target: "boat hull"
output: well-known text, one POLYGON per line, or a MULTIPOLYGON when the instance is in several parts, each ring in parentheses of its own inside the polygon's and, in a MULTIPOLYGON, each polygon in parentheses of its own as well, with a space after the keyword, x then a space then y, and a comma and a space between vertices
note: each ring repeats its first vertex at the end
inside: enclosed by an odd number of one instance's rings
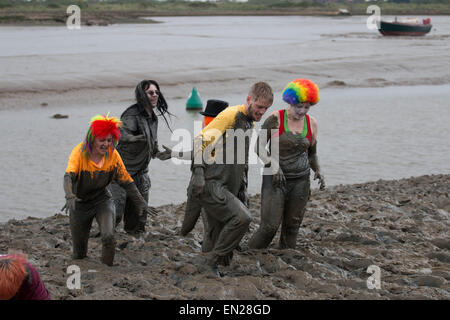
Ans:
POLYGON ((422 36, 426 34, 431 31, 432 25, 430 24, 426 25, 414 24, 409 24, 397 22, 389 22, 381 21, 379 31, 382 35, 387 36, 422 36))

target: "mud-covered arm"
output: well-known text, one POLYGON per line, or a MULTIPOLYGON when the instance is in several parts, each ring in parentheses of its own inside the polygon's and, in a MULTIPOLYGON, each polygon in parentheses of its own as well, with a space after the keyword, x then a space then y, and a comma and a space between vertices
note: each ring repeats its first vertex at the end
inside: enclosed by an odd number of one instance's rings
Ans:
POLYGON ((136 207, 140 208, 140 211, 147 207, 147 204, 137 188, 135 182, 124 184, 120 186, 126 191, 126 192, 128 199, 129 197, 136 207))
POLYGON ((148 206, 148 205, 144 198, 143 198, 134 181, 130 182, 119 182, 119 184, 125 191, 127 195, 127 196, 131 201, 138 209, 139 212, 146 212, 147 215, 155 216, 157 214, 157 210, 155 208, 148 206))
POLYGON ((279 139, 278 134, 279 124, 279 120, 277 116, 277 112, 274 112, 267 118, 261 127, 261 132, 257 140, 255 147, 255 151, 264 164, 263 175, 273 175, 272 184, 276 187, 280 187, 284 186, 286 181, 282 170, 279 163, 279 139), (270 151, 266 151, 266 146, 270 141, 270 151))
POLYGON ((185 213, 180 232, 181 236, 186 236, 194 228, 197 221, 200 216, 202 207, 201 206, 200 201, 192 196, 191 192, 192 184, 192 176, 187 190, 187 199, 185 209, 185 213))
POLYGON ((63 183, 63 187, 64 189, 66 202, 62 210, 63 211, 64 209, 66 213, 70 210, 74 210, 75 208, 75 204, 77 199, 75 194, 73 190, 73 185, 76 178, 75 174, 73 173, 65 173, 64 176, 63 183))
POLYGON ((238 197, 244 205, 248 208, 249 208, 249 198, 247 189, 248 187, 248 166, 247 164, 243 174, 241 182, 240 189, 238 193, 238 197))
POLYGON ((75 192, 73 188, 77 180, 77 174, 80 170, 81 160, 81 150, 79 146, 76 146, 72 151, 70 155, 63 179, 63 187, 65 194, 66 203, 62 210, 65 210, 66 214, 69 209, 75 209, 76 196, 75 192))
POLYGON ((162 146, 165 148, 166 152, 170 152, 172 157, 182 160, 192 160, 193 156, 193 152, 192 150, 188 151, 183 151, 175 152, 173 151, 169 148, 164 145, 162 146))
POLYGON ((266 149, 267 144, 272 141, 272 134, 273 130, 278 130, 279 124, 279 120, 274 112, 265 120, 261 127, 261 132, 258 136, 254 151, 255 151, 258 156, 262 161, 265 165, 269 165, 273 161, 279 159, 273 159, 271 154, 266 149))
POLYGON ((173 152, 172 149, 164 145, 162 145, 165 150, 164 151, 160 151, 159 150, 156 156, 159 160, 167 160, 173 157, 176 158, 183 160, 192 160, 192 151, 180 152, 173 152))
POLYGON ((125 116, 121 118, 122 124, 120 128, 121 135, 119 143, 132 143, 140 141, 145 141, 146 139, 144 134, 137 131, 139 130, 138 123, 136 117, 132 116, 125 116))
POLYGON ((127 171, 120 156, 116 150, 114 150, 114 156, 116 159, 116 168, 114 178, 115 181, 126 191, 127 195, 137 208, 139 208, 139 211, 145 211, 151 215, 156 215, 156 209, 149 207, 137 188, 135 183, 127 171))
POLYGON ((225 130, 232 128, 237 112, 230 108, 223 111, 208 124, 194 139, 193 158, 193 162, 191 167, 193 172, 192 178, 191 191, 192 196, 199 197, 203 191, 205 183, 204 175, 205 161, 204 151, 206 153, 213 150, 217 144, 221 139, 222 135, 227 131, 225 130))
POLYGON ((310 121, 312 134, 311 139, 311 144, 308 150, 308 158, 311 169, 314 171, 314 180, 319 180, 319 189, 322 190, 325 188, 325 180, 321 172, 318 159, 317 152, 317 143, 318 129, 318 125, 316 120, 314 117, 310 116, 310 121))
POLYGON ((314 144, 314 145, 310 146, 308 150, 308 155, 309 163, 311 168, 314 172, 314 180, 320 179, 319 180, 319 187, 322 191, 325 187, 325 180, 322 174, 321 175, 320 167, 317 154, 317 139, 314 144))
POLYGON ((76 197, 75 193, 73 191, 73 185, 76 179, 76 177, 75 173, 65 173, 64 175, 63 186, 65 194, 65 198, 67 199, 76 197))
POLYGON ((149 215, 154 216, 157 214, 157 210, 153 207, 149 207, 137 188, 136 184, 133 182, 128 184, 122 185, 122 187, 126 192, 127 196, 141 212, 144 211, 149 215))

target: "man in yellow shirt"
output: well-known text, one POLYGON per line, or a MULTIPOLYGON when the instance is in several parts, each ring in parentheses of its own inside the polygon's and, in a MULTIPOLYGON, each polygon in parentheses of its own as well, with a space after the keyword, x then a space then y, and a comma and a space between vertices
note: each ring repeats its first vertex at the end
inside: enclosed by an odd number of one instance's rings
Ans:
POLYGON ((258 82, 251 87, 245 104, 229 107, 223 111, 207 126, 201 132, 194 140, 194 159, 192 180, 190 186, 190 192, 199 199, 201 206, 205 208, 206 216, 209 225, 218 227, 213 229, 218 230, 208 262, 216 274, 218 273, 218 265, 229 265, 233 255, 233 251, 238 245, 248 228, 251 220, 250 212, 243 202, 239 200, 238 196, 244 173, 248 166, 248 155, 250 138, 248 134, 254 126, 254 121, 259 121, 273 102, 273 93, 271 87, 266 82, 258 82), (244 135, 244 139, 238 139, 240 135, 244 135))
POLYGON ((90 127, 85 140, 77 145, 71 152, 64 177, 64 188, 66 200, 66 213, 69 209, 70 219, 70 227, 73 244, 73 259, 81 259, 86 257, 90 230, 94 217, 98 221, 102 240, 102 262, 111 266, 113 263, 115 252, 114 228, 115 218, 115 206, 107 187, 113 179, 126 190, 127 194, 141 211, 154 215, 154 211, 149 208, 136 187, 135 183, 126 170, 121 158, 115 147, 120 136, 119 127, 121 123, 117 118, 98 115, 91 119, 90 127))

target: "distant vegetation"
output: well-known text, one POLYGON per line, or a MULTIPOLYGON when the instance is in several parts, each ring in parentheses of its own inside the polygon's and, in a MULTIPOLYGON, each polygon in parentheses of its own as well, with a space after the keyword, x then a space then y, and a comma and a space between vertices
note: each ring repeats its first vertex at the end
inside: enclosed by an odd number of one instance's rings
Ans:
POLYGON ((347 9, 352 15, 367 15, 366 11, 368 6, 372 4, 378 4, 385 15, 450 15, 450 0, 408 0, 372 1, 356 0, 351 3, 343 0, 327 3, 323 0, 250 0, 244 3, 226 1, 218 2, 187 2, 183 0, 170 0, 164 1, 148 0, 27 0, 0 0, 0 23, 12 24, 16 23, 25 24, 37 24, 41 23, 50 24, 64 23, 67 16, 66 9, 71 4, 78 5, 82 10, 82 24, 134 23, 139 22, 148 23, 153 21, 139 19, 144 16, 170 16, 193 15, 325 15, 329 16, 336 15, 339 9, 347 9))

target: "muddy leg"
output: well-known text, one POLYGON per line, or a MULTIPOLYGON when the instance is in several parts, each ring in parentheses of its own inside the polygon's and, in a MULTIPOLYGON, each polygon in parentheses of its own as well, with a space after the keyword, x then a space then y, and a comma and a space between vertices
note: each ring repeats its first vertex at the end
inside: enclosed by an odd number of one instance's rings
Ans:
POLYGON ((101 233, 102 245, 102 253, 101 262, 112 267, 115 254, 114 224, 115 210, 114 202, 111 200, 107 200, 99 205, 97 208, 96 219, 101 233))
POLYGON ((305 212, 307 201, 309 200, 310 186, 309 175, 307 179, 296 179, 291 181, 287 181, 287 187, 288 193, 286 196, 286 201, 282 225, 280 240, 280 248, 295 248, 298 232, 305 212))
POLYGON ((284 207, 284 194, 280 188, 273 187, 272 182, 272 176, 266 174, 263 178, 261 197, 261 220, 259 228, 249 241, 248 245, 249 248, 258 249, 267 248, 274 237, 280 225, 284 207))
MULTIPOLYGON (((143 198, 148 205, 149 199, 149 193, 151 186, 151 182, 149 177, 148 174, 142 174, 134 181, 137 181, 136 185, 143 198)), ((147 216, 146 212, 136 211, 137 217, 137 223, 135 231, 136 232, 138 233, 145 232, 145 227, 147 220, 147 216)))
POLYGON ((70 224, 70 229, 72 238, 73 248, 73 259, 84 259, 87 255, 88 243, 89 235, 93 219, 95 214, 93 210, 79 210, 78 208, 75 210, 70 210, 69 216, 70 224))
POLYGON ((204 234, 202 246, 202 252, 208 252, 212 251, 217 241, 219 235, 223 227, 223 223, 215 219, 212 215, 208 215, 208 214, 203 208, 202 213, 202 217, 204 228, 204 234))
POLYGON ((223 224, 223 228, 220 231, 212 253, 218 258, 219 264, 221 257, 228 257, 226 260, 231 262, 232 252, 239 244, 242 238, 248 229, 251 219, 250 213, 243 203, 235 196, 227 190, 224 190, 226 199, 224 203, 217 203, 211 206, 210 204, 204 206, 205 210, 210 214, 213 215, 216 220, 223 224))

